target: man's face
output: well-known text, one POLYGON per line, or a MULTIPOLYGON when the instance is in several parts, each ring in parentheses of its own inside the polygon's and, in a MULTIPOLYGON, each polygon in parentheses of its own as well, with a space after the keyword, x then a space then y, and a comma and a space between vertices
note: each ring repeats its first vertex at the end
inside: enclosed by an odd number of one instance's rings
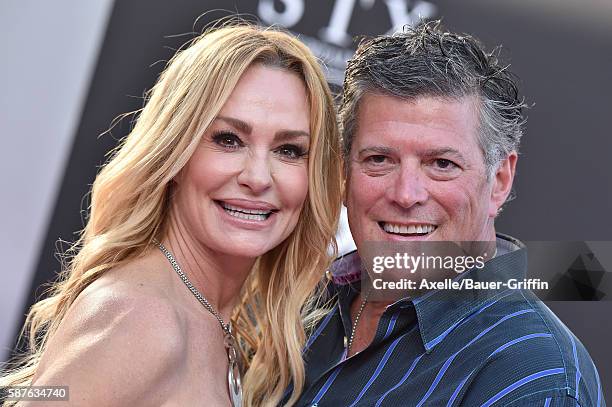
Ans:
POLYGON ((502 162, 499 170, 488 181, 483 153, 477 141, 478 119, 478 98, 470 97, 454 100, 431 97, 421 97, 411 102, 390 96, 366 94, 359 103, 357 129, 350 154, 345 204, 348 210, 349 225, 358 249, 365 241, 406 241, 425 240, 448 241, 475 241, 494 240, 493 219, 510 190, 516 159, 515 152, 502 162))

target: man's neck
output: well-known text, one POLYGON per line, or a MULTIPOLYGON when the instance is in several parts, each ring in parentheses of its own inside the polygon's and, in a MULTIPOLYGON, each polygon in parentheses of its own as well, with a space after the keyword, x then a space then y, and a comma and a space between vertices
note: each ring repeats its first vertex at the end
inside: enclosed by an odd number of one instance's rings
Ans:
POLYGON ((387 307, 393 303, 393 301, 369 301, 367 305, 370 309, 370 317, 376 319, 377 322, 385 311, 387 307))
MULTIPOLYGON (((393 304, 396 301, 374 301, 368 300, 364 306, 360 320, 355 330, 355 338, 354 343, 351 347, 350 356, 355 354, 366 348, 372 341, 377 330, 380 319, 389 305, 393 304)), ((353 324, 360 307, 364 300, 364 296, 360 293, 352 300, 351 307, 351 320, 353 324)), ((495 233, 493 229, 493 240, 496 240, 495 233)), ((496 244, 493 251, 496 252, 496 244)), ((489 260, 495 256, 494 254, 489 260)))
POLYGON ((353 300, 351 304, 350 311, 352 324, 350 328, 355 330, 354 335, 354 339, 350 349, 350 353, 346 356, 351 356, 361 351, 370 345, 375 335, 380 319, 386 308, 392 302, 374 301, 366 301, 359 320, 357 326, 353 324, 365 298, 359 293, 353 300))

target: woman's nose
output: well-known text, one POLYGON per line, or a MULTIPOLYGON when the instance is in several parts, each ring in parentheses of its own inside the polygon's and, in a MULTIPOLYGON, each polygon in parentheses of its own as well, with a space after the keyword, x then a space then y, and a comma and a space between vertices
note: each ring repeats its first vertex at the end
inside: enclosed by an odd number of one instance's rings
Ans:
POLYGON ((256 194, 260 194, 269 188, 272 183, 272 178, 269 159, 267 154, 263 153, 257 153, 255 154, 249 154, 245 159, 242 170, 238 176, 238 183, 252 190, 256 194))

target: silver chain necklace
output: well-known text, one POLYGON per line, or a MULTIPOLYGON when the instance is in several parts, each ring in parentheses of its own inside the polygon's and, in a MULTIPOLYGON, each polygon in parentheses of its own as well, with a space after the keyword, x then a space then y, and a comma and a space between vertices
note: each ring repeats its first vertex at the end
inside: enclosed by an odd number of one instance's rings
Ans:
POLYGON ((363 300, 362 301, 359 309, 354 321, 352 325, 350 338, 348 340, 346 344, 346 349, 347 349, 346 353, 347 357, 348 357, 354 338, 359 321, 365 307, 367 303, 369 294, 370 294, 370 291, 368 290, 365 295, 363 300))
POLYGON ((236 347, 236 341, 232 331, 231 322, 225 323, 220 315, 210 303, 191 282, 182 270, 172 254, 162 243, 154 239, 153 241, 168 260, 175 271, 186 286, 194 296, 218 321, 224 333, 224 345, 227 352, 229 365, 228 368, 228 387, 231 401, 233 407, 242 407, 242 393, 239 356, 236 347))

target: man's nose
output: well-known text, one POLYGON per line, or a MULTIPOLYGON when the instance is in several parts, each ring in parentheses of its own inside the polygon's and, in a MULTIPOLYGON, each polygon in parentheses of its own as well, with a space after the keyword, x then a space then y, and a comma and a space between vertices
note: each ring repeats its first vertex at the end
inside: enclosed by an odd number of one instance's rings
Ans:
POLYGON ((258 153, 249 154, 249 155, 245 157, 243 167, 237 178, 239 184, 248 188, 255 194, 260 194, 269 188, 272 183, 272 177, 269 159, 267 153, 258 153))
POLYGON ((403 208, 409 208, 415 205, 425 203, 429 196, 426 183, 426 177, 417 166, 409 166, 407 165, 402 167, 395 181, 394 185, 389 192, 393 201, 403 208))

